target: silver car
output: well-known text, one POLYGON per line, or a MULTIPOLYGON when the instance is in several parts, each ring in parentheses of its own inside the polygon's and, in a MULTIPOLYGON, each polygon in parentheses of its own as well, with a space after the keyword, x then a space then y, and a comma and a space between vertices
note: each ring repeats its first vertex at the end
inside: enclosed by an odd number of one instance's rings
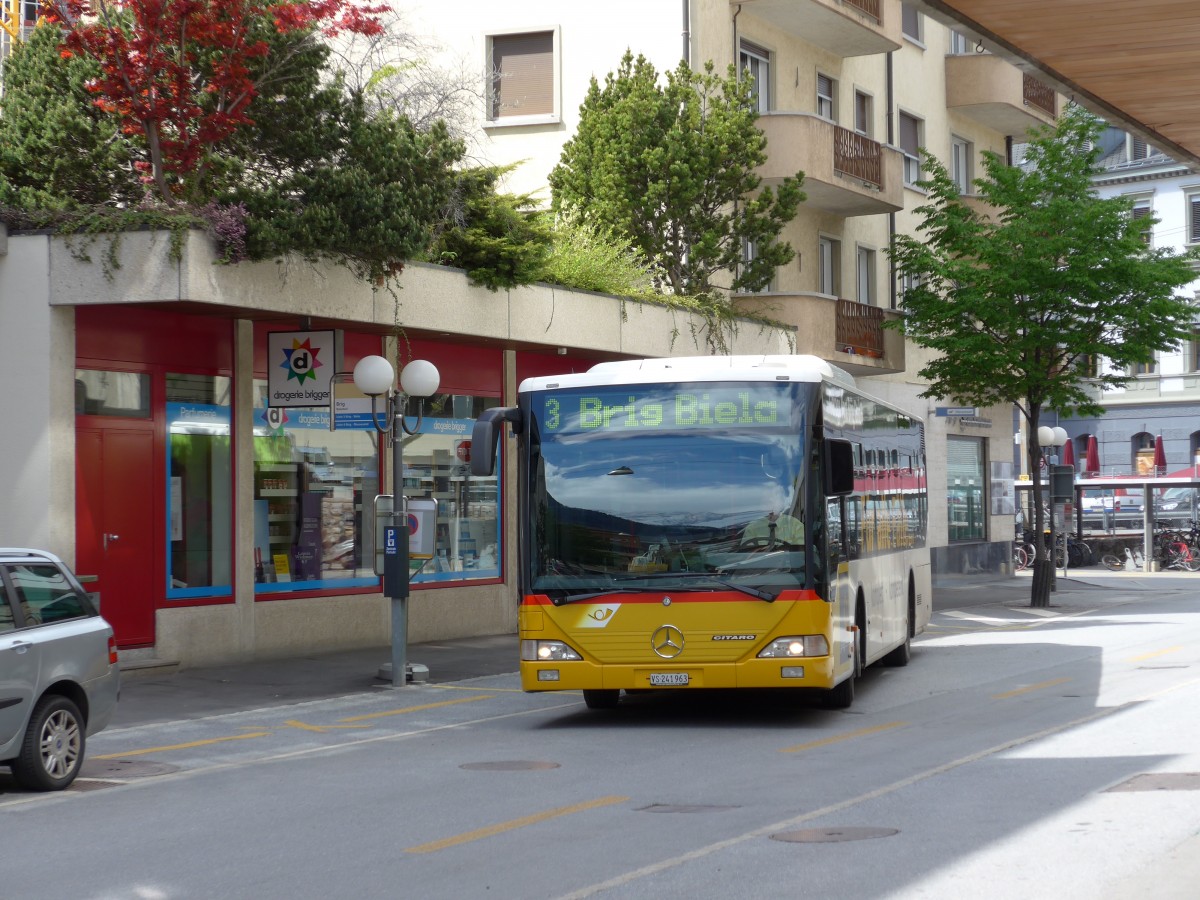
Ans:
POLYGON ((104 728, 113 716, 119 696, 119 672, 114 634, 68 567, 54 555, 37 550, 0 548, 0 765, 8 765, 18 785, 32 790, 55 790, 67 787, 77 776, 84 758, 86 738, 104 728))

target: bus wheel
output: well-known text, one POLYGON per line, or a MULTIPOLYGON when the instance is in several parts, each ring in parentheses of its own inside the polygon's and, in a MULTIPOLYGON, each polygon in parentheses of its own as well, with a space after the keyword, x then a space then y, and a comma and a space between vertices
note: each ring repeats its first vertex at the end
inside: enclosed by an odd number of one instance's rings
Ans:
POLYGON ((852 674, 839 684, 823 693, 820 699, 821 706, 826 709, 846 709, 852 705, 855 694, 855 676, 852 674))
POLYGON ((620 690, 583 690, 583 696, 586 706, 590 709, 612 709, 617 707, 619 700, 620 690))

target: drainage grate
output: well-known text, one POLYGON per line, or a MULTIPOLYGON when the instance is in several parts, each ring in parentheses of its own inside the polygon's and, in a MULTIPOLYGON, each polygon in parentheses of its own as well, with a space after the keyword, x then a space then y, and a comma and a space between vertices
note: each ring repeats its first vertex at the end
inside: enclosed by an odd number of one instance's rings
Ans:
POLYGON ((102 760, 85 760, 81 770, 81 777, 90 778, 139 778, 163 775, 179 771, 179 766, 142 760, 114 759, 104 759, 102 760))
POLYGON ((1200 773, 1148 773, 1135 776, 1122 783, 1108 789, 1104 792, 1134 792, 1157 791, 1190 790, 1200 790, 1200 773))
POLYGON ((640 811, 654 813, 692 813, 717 812, 740 808, 736 806, 711 805, 693 804, 654 804, 649 806, 638 808, 634 811, 640 811))
POLYGON ((469 763, 460 765, 460 769, 482 771, 521 771, 554 769, 559 768, 561 764, 545 761, 529 761, 516 760, 512 761, 504 761, 469 763))
POLYGON ((857 841, 892 836, 899 833, 899 829, 864 827, 829 827, 777 833, 770 836, 772 840, 799 843, 821 843, 857 841))

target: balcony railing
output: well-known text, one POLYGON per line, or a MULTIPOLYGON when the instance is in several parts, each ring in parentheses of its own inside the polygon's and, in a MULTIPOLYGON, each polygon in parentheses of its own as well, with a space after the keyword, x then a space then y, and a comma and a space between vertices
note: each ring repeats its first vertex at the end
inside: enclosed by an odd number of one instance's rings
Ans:
POLYGON ((881 148, 878 143, 862 135, 837 125, 834 132, 834 170, 840 174, 856 178, 882 189, 882 171, 881 148))
POLYGON ((855 8, 863 13, 872 17, 877 22, 881 22, 881 0, 844 0, 845 4, 855 8))
POLYGON ((868 356, 874 358, 882 358, 884 350, 884 337, 883 333, 884 309, 843 299, 838 299, 836 309, 836 339, 837 349, 844 352, 868 356))
POLYGON ((1023 97, 1025 104, 1032 106, 1052 116, 1056 116, 1055 99, 1055 91, 1029 74, 1024 74, 1023 81, 1023 97))

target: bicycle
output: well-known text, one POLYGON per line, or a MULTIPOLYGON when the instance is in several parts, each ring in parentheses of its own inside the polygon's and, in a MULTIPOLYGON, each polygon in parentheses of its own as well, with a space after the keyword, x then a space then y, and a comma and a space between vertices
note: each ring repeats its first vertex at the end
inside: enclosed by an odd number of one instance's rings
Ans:
POLYGON ((1155 526, 1157 530, 1154 535, 1154 558, 1163 569, 1176 569, 1194 572, 1200 571, 1200 555, 1188 541, 1188 535, 1173 529, 1165 523, 1157 522, 1155 526))

